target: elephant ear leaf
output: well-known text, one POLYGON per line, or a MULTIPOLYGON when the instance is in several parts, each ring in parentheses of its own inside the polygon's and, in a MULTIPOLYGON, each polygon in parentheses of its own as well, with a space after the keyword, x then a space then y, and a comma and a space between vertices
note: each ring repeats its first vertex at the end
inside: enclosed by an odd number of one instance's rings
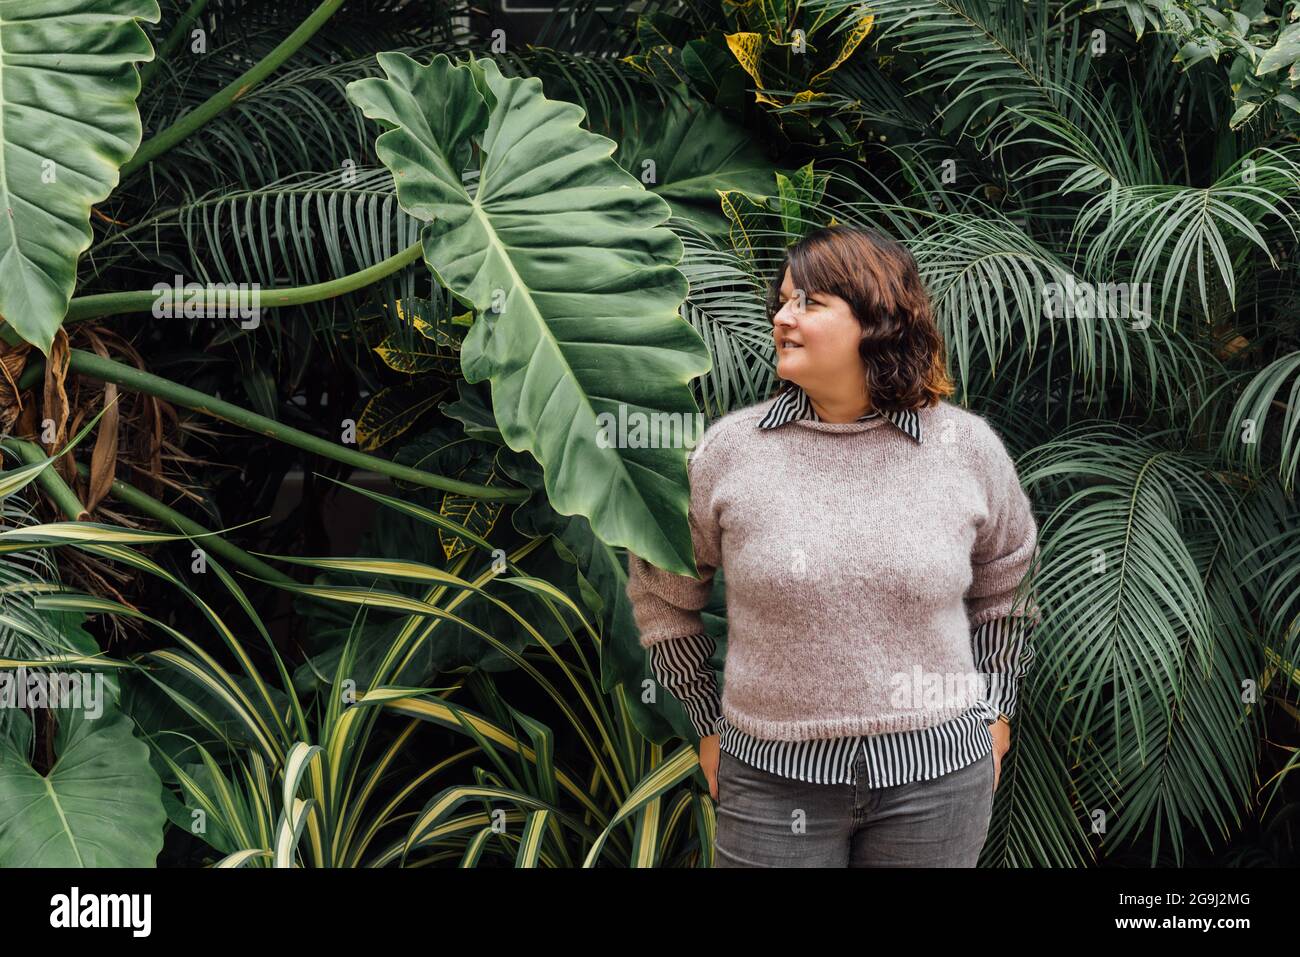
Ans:
POLYGON ((456 66, 442 53, 424 66, 400 53, 379 55, 386 76, 349 83, 348 96, 365 114, 390 128, 377 139, 376 152, 394 174, 399 202, 408 213, 428 221, 422 232, 424 259, 443 284, 480 314, 461 345, 461 367, 468 382, 490 381, 493 411, 503 439, 512 450, 530 452, 541 465, 550 505, 561 515, 584 515, 604 543, 625 547, 659 567, 682 574, 696 574, 687 515, 686 455, 703 426, 689 387, 690 380, 711 368, 705 342, 679 314, 688 284, 677 268, 683 244, 664 223, 671 207, 613 161, 614 141, 581 128, 582 108, 544 97, 539 78, 505 78, 491 59, 456 66), (476 156, 478 177, 473 195, 463 184, 465 165, 476 156))
POLYGON ((74 288, 77 259, 91 244, 90 212, 93 205, 107 198, 118 182, 120 167, 137 151, 143 131, 135 102, 141 85, 135 64, 153 59, 151 44, 138 21, 158 22, 161 13, 156 0, 34 0, 25 4, 0 4, 0 175, 0 316, 18 335, 47 353, 65 314, 74 288))
POLYGON ((15 739, 0 741, 0 867, 153 867, 162 847, 165 818, 159 777, 150 764, 148 746, 133 736, 131 719, 110 705, 98 718, 75 717, 70 733, 60 736, 58 760, 46 776, 31 767, 15 739))

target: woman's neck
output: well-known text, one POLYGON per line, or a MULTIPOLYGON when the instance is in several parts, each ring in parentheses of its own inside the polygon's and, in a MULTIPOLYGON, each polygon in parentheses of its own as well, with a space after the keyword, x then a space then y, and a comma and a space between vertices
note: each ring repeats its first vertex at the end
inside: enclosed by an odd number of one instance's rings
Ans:
POLYGON ((874 410, 865 391, 857 394, 831 394, 824 392, 814 393, 805 389, 812 407, 816 414, 825 423, 844 423, 853 422, 874 410))

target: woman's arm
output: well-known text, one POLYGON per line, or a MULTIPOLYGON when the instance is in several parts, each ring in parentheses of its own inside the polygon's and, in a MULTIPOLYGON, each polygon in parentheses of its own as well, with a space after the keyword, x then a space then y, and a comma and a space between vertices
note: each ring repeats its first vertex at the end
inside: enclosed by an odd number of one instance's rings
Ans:
POLYGON ((1032 592, 1025 592, 1021 601, 1022 586, 1038 554, 1038 531, 1030 502, 1021 485, 1015 465, 1000 438, 989 428, 985 474, 988 515, 977 534, 972 553, 972 582, 965 599, 972 630, 972 651, 977 670, 989 677, 988 701, 993 710, 992 720, 1000 714, 1010 718, 1016 709, 1019 683, 1033 660, 1032 634, 1042 615, 1032 592))
POLYGON ((640 635, 639 643, 650 651, 652 669, 659 684, 673 694, 681 703, 700 737, 712 735, 721 711, 716 679, 708 662, 716 646, 704 628, 701 612, 711 596, 714 573, 721 564, 720 530, 711 500, 712 476, 703 466, 702 454, 710 437, 707 433, 688 458, 690 489, 689 524, 699 578, 669 573, 629 552, 627 592, 640 635))
POLYGON ((690 484, 689 525, 699 578, 664 571, 629 551, 627 592, 642 647, 649 648, 659 642, 705 632, 701 612, 711 596, 714 573, 721 564, 721 531, 712 501, 713 472, 701 457, 711 436, 707 433, 688 458, 688 476, 690 484))
POLYGON ((985 456, 984 476, 987 501, 987 518, 979 527, 971 554, 972 580, 964 598, 971 628, 977 629, 989 622, 1012 615, 1022 616, 1032 626, 1041 621, 1041 613, 1032 594, 1026 594, 1023 601, 1018 600, 1020 587, 1037 557, 1038 531, 1030 502, 1022 487, 1014 464, 1001 441, 990 429, 991 453, 985 456))

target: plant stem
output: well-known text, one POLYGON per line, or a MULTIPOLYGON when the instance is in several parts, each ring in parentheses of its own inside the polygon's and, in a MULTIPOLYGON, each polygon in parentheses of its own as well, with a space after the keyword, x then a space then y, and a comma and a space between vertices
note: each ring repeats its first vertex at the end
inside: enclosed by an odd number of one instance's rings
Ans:
POLYGON ((140 72, 142 88, 148 84, 163 62, 172 56, 183 40, 185 33, 203 11, 210 0, 195 0, 177 22, 156 53, 155 58, 144 66, 140 72))
POLYGON ((472 484, 423 471, 344 447, 158 376, 81 350, 73 349, 70 353, 70 369, 86 376, 157 397, 295 447, 357 468, 370 469, 397 480, 487 501, 523 502, 531 495, 530 491, 522 488, 504 488, 472 484))
MULTIPOLYGON (((310 285, 258 291, 259 308, 297 305, 325 300, 364 288, 420 259, 423 245, 417 242, 394 255, 363 270, 335 279, 310 285)), ((91 318, 138 312, 151 312, 159 297, 152 289, 75 297, 71 301, 63 324, 91 318)), ((204 286, 204 311, 214 310, 221 304, 212 293, 216 291, 204 286)))
MULTIPOLYGON (((18 381, 18 387, 20 392, 35 386, 36 382, 44 377, 45 361, 44 356, 36 350, 35 354, 30 357, 25 368, 18 381)), ((6 325, 5 330, 9 329, 6 325)))
MULTIPOLYGON (((197 544, 202 548, 261 578, 273 581, 296 584, 293 579, 234 545, 218 535, 212 535, 208 529, 126 482, 115 479, 112 484, 110 494, 119 501, 132 507, 151 518, 166 523, 186 534, 203 537, 197 544)), ((82 475, 89 475, 89 468, 81 462, 76 465, 82 475)))
MULTIPOLYGON (((288 306, 320 301, 359 290, 401 270, 422 257, 422 242, 416 242, 391 257, 357 272, 328 281, 304 286, 265 290, 258 289, 258 308, 288 306)), ((72 298, 63 325, 91 318, 139 312, 151 312, 159 297, 153 289, 92 295, 72 298)), ((231 306, 229 298, 220 303, 215 297, 216 290, 204 286, 204 311, 216 311, 221 305, 231 306)), ((22 341, 11 325, 0 326, 0 338, 12 345, 22 341)), ((35 381, 28 378, 35 362, 34 357, 24 374, 24 381, 35 381)))
POLYGON ((229 107, 233 102, 257 85, 274 71, 320 29, 345 0, 323 0, 313 13, 309 16, 284 40, 255 65, 205 102, 180 118, 169 127, 150 138, 120 170, 122 180, 186 138, 229 107))
MULTIPOLYGON (((83 521, 90 517, 84 506, 52 465, 39 474, 36 480, 51 500, 69 520, 83 521)), ((45 460, 47 456, 33 443, 14 437, 0 438, 0 446, 12 450, 27 464, 34 464, 45 460)))

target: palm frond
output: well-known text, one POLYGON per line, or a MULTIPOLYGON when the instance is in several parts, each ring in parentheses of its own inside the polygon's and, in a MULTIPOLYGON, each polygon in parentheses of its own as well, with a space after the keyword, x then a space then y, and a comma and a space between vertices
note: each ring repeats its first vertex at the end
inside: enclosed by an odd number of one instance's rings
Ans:
POLYGON ((1297 467, 1300 460, 1300 352, 1291 352, 1250 376, 1230 412, 1228 426, 1223 428, 1219 451, 1226 461, 1242 461, 1252 474, 1258 475, 1262 469, 1261 450, 1267 438, 1265 430, 1275 406, 1280 410, 1281 424, 1277 434, 1277 475, 1283 489, 1289 493, 1294 490, 1297 467))
POLYGON ((764 290, 742 257, 732 250, 719 248, 689 222, 674 218, 669 223, 683 240, 684 254, 678 267, 689 281, 689 292, 681 312, 706 342, 713 360, 713 369, 696 380, 701 406, 710 420, 727 412, 763 400, 775 385, 775 358, 770 325, 766 315, 764 290))
POLYGON ((1079 98, 1092 67, 1092 58, 1080 44, 1078 19, 1072 21, 1073 34, 1067 39, 1049 0, 1003 4, 988 0, 886 0, 865 5, 855 0, 810 0, 807 10, 834 15, 853 9, 842 30, 871 15, 875 18, 873 33, 877 44, 903 55, 918 54, 907 84, 920 93, 939 90, 949 99, 939 112, 947 131, 972 132, 980 149, 994 136, 1003 132, 1015 106, 1035 105, 1058 114, 1059 121, 1086 131, 1090 123, 1087 104, 1079 98))
POLYGON ((1041 567, 1034 580, 1045 615, 1030 708, 1041 708, 1057 740, 1068 741, 1071 761, 1077 764, 1081 799, 1090 816, 1099 810, 1108 822, 1106 841, 1119 842, 1151 824, 1166 832, 1179 856, 1186 829, 1211 824, 1223 833, 1249 797, 1254 770, 1253 755, 1261 732, 1258 715, 1242 706, 1241 682, 1259 673, 1262 657, 1254 633, 1232 614, 1231 596, 1243 587, 1236 569, 1245 550, 1231 487, 1214 480, 1210 456, 1162 446, 1174 433, 1142 435, 1126 426, 1089 424, 1076 427, 1028 454, 1020 470, 1025 485, 1060 490, 1055 510, 1043 525, 1041 567))
MULTIPOLYGON (((256 282, 266 287, 314 284, 347 275, 391 257, 418 240, 420 224, 399 207, 390 173, 384 166, 327 173, 297 174, 255 189, 210 192, 103 238, 88 256, 91 277, 130 263, 149 263, 149 276, 156 279, 159 264, 196 282, 256 282)), ((385 301, 415 295, 415 268, 395 274, 384 289, 385 301)))
POLYGON ((1276 268, 1277 262, 1259 226, 1267 219, 1277 218, 1295 240, 1293 221, 1298 216, 1288 199, 1300 193, 1300 168, 1296 146, 1278 150, 1263 148, 1239 159, 1216 183, 1204 188, 1160 185, 1116 186, 1091 200, 1081 211, 1071 241, 1076 248, 1086 249, 1087 270, 1095 275, 1125 276, 1128 282, 1143 284, 1163 276, 1158 299, 1161 317, 1165 316, 1172 293, 1172 313, 1177 318, 1184 293, 1189 291, 1194 270, 1199 309, 1209 320, 1221 319, 1225 307, 1218 304, 1219 295, 1226 296, 1226 308, 1236 309, 1237 270, 1256 246, 1276 268), (1127 271, 1118 265, 1122 253, 1133 261, 1127 271), (1215 270, 1207 277, 1208 266, 1215 270))

